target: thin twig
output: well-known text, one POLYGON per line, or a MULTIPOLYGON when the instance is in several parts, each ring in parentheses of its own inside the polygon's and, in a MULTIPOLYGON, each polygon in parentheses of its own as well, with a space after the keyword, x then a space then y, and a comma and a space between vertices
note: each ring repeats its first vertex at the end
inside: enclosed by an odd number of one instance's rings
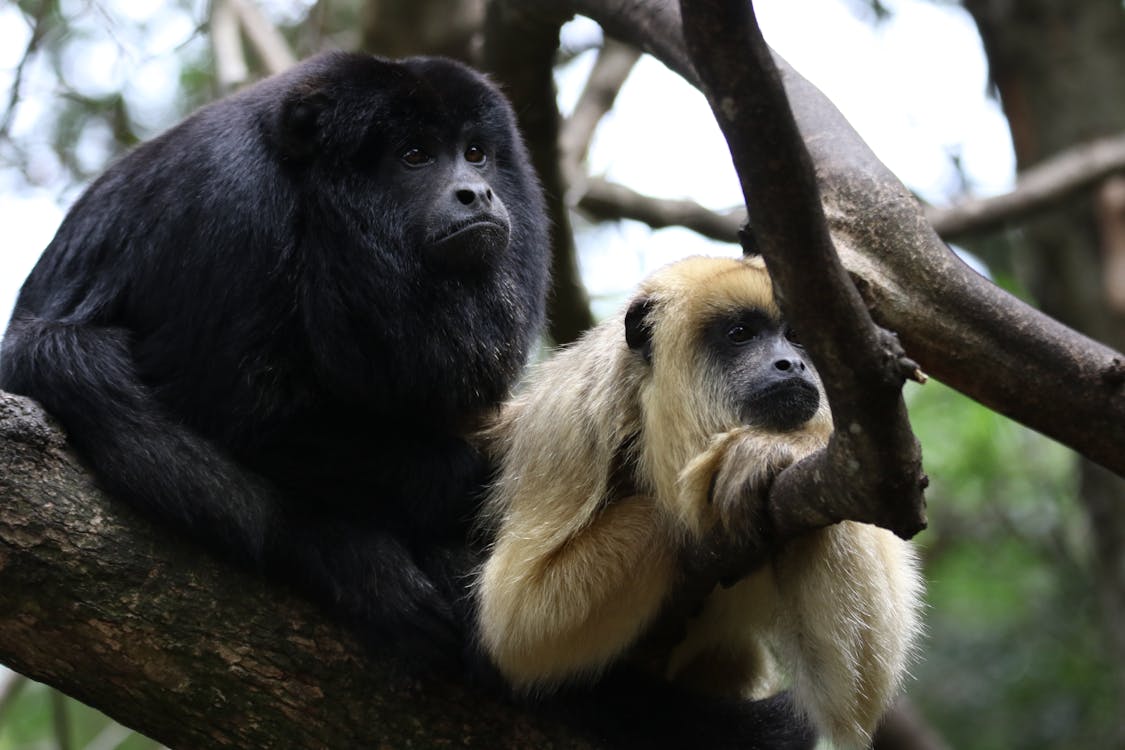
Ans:
POLYGON ((261 58, 268 74, 275 74, 283 71, 295 64, 296 58, 284 37, 280 32, 264 15, 252 0, 227 0, 237 15, 248 39, 261 58))
POLYGON ((214 0, 210 21, 210 33, 215 63, 216 80, 219 91, 225 93, 246 82, 250 74, 241 37, 239 18, 230 0, 214 0))
POLYGON ((724 212, 715 212, 691 200, 661 199, 644 195, 628 187, 599 178, 588 178, 585 183, 585 190, 578 198, 576 206, 591 218, 597 220, 630 219, 642 222, 655 229, 673 226, 683 226, 711 239, 733 243, 738 241, 738 229, 746 220, 745 208, 740 207, 724 212))
POLYGON ((0 136, 9 137, 9 132, 19 100, 25 70, 28 63, 40 44, 47 30, 45 19, 49 9, 54 7, 52 3, 43 2, 38 5, 37 12, 32 18, 31 33, 28 42, 14 71, 7 104, 3 115, 0 119, 0 136))

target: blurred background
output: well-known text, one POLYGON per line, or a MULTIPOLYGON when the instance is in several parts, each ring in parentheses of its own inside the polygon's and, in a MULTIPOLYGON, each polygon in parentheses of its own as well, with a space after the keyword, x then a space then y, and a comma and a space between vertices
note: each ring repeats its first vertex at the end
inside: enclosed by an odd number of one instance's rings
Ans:
MULTIPOLYGON (((1125 482, 933 381, 906 394, 929 474, 930 528, 918 537, 929 585, 928 637, 907 692, 917 746, 937 748, 1125 748, 1125 482)), ((83 187, 123 150, 158 133, 207 101, 323 48, 363 49, 385 55, 439 53, 475 60, 485 0, 170 0, 21 0, 0 5, 0 315, 6 321, 20 283, 83 187)), ((1125 4, 1120 0, 758 0, 755 4, 767 41, 835 103, 883 161, 923 200, 938 207, 1013 190, 1018 172, 1097 137, 1125 135, 1125 4)), ((617 306, 645 272, 692 252, 737 255, 738 247, 678 226, 655 229, 620 206, 593 204, 594 187, 621 186, 644 198, 689 201, 695 207, 723 213, 742 201, 728 152, 702 96, 655 60, 605 43, 597 25, 580 17, 563 26, 555 73, 569 211, 582 289, 573 303, 599 317, 617 306), (608 99, 583 135, 567 128, 590 101, 592 71, 607 69, 611 52, 620 65, 608 99)), ((1125 260, 1122 236, 1113 237, 1112 179, 1019 221, 958 238, 956 250, 981 273, 1066 323, 1120 350, 1125 349, 1125 280, 1113 274, 1125 260)), ((145 748, 156 746, 94 711, 0 667, 0 750, 145 748)), ((570 338, 567 327, 555 327, 554 342, 570 338)))

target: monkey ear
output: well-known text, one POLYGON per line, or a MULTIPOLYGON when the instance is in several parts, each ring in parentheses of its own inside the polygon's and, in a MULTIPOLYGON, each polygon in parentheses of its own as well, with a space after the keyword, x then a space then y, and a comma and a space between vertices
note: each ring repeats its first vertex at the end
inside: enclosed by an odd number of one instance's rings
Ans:
POLYGON ((652 354, 652 332, 649 317, 655 306, 655 301, 648 297, 639 297, 631 303, 626 314, 624 324, 626 341, 630 349, 637 351, 642 355, 646 362, 651 362, 652 354))
POLYGON ((320 143, 320 129, 323 124, 322 115, 330 107, 330 98, 319 90, 299 93, 289 97, 283 103, 279 117, 278 130, 280 146, 286 156, 302 159, 311 158, 318 150, 320 143))

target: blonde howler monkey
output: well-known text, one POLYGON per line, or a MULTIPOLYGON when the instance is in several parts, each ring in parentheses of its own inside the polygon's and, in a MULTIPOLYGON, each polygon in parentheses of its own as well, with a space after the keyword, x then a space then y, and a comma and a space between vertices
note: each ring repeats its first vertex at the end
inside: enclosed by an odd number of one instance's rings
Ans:
POLYGON ((493 542, 476 587, 481 645, 502 674, 517 691, 540 694, 573 682, 591 681, 624 658, 673 681, 704 691, 753 698, 774 694, 789 681, 796 704, 837 747, 864 747, 899 689, 920 629, 921 581, 911 546, 882 528, 853 522, 838 523, 771 547, 764 500, 775 474, 826 444, 833 426, 819 377, 780 314, 762 260, 695 257, 667 266, 646 280, 628 307, 531 372, 525 389, 505 406, 482 440, 500 468, 486 507, 493 542))

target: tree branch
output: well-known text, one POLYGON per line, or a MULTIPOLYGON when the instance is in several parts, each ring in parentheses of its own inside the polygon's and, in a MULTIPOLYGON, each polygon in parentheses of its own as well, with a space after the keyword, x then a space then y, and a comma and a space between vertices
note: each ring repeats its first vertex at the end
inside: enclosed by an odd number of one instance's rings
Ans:
POLYGON ((949 242, 966 236, 996 229, 1034 214, 1082 190, 1091 188, 1114 173, 1125 172, 1125 134, 1094 141, 1066 150, 1021 173, 1013 190, 1003 195, 960 202, 947 207, 926 207, 925 213, 936 232, 949 242))
POLYGON ((876 523, 908 539, 925 526, 921 451, 912 432, 901 393, 903 382, 918 366, 906 358, 894 336, 876 327, 838 258, 827 225, 812 164, 794 120, 779 75, 758 27, 752 5, 744 0, 681 0, 684 36, 711 107, 726 138, 740 179, 757 244, 770 269, 779 303, 788 321, 798 330, 821 375, 837 428, 825 450, 781 474, 770 494, 771 514, 781 536, 844 519, 876 523))
POLYGON ((565 122, 559 140, 563 159, 573 168, 585 161, 590 143, 600 121, 612 108, 619 92, 642 53, 635 48, 612 39, 606 38, 572 114, 565 122))
MULTIPOLYGON (((1079 192, 1093 188, 1125 170, 1125 135, 1098 140, 1069 149, 1022 173, 1011 192, 987 198, 964 198, 948 206, 925 205, 924 212, 935 231, 946 241, 955 242, 968 236, 996 231, 1051 207, 1079 192)), ((722 211, 712 211, 692 201, 682 200, 669 201, 640 194, 627 187, 592 179, 576 205, 598 220, 625 218, 641 221, 653 227, 684 226, 712 239, 736 243, 738 226, 745 221, 744 209, 740 207, 722 211)))
POLYGON ((216 0, 212 5, 210 20, 210 32, 214 60, 215 74, 218 90, 225 93, 233 90, 247 81, 250 74, 242 42, 238 17, 237 13, 229 0, 216 0))
POLYGON ((55 686, 171 747, 392 747, 419 746, 544 748, 582 744, 560 727, 526 714, 440 672, 424 675, 366 655, 343 629, 327 621, 315 607, 254 575, 232 569, 105 497, 66 446, 65 438, 33 401, 0 392, 0 661, 28 676, 55 686))
MULTIPOLYGON (((1117 473, 1125 475, 1125 366, 1125 356, 1068 328, 1019 301, 965 266, 935 234, 914 196, 880 162, 831 103, 778 56, 774 55, 802 136, 812 158, 828 224, 840 258, 857 285, 876 323, 898 333, 906 352, 930 374, 993 409, 1062 442, 1117 473)), ((698 86, 698 78, 685 53, 677 9, 671 0, 567 0, 567 8, 599 22, 608 33, 642 48, 698 86)))
POLYGON ((262 60, 268 74, 275 74, 283 71, 295 64, 296 59, 285 38, 265 16, 252 0, 224 0, 232 9, 237 16, 248 39, 262 60))
POLYGON ((1099 191, 1095 205, 1096 216, 1101 240, 1104 274, 1103 287, 1107 304, 1110 309, 1125 314, 1125 175, 1116 175, 1106 180, 1099 191))
POLYGON ((726 242, 738 242, 738 230, 746 220, 745 208, 736 208, 726 212, 718 212, 710 210, 693 201, 655 198, 640 193, 628 187, 599 178, 588 178, 585 183, 585 189, 577 201, 576 207, 595 220, 631 219, 642 222, 655 229, 671 226, 682 226, 693 230, 705 237, 726 242))

